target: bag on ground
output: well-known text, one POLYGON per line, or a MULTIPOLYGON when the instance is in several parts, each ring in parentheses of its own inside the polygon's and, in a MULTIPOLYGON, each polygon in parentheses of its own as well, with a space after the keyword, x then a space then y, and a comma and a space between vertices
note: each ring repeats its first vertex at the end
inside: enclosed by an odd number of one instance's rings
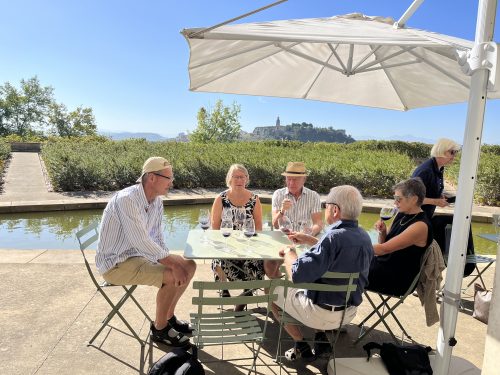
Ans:
POLYGON ((175 348, 170 352, 161 357, 153 366, 148 373, 148 375, 206 375, 202 365, 197 358, 197 348, 191 345, 192 353, 188 352, 189 348, 175 348))
POLYGON ((382 360, 387 370, 390 375, 432 375, 433 371, 431 367, 428 354, 432 349, 429 347, 425 347, 418 345, 407 345, 403 346, 390 343, 384 343, 381 345, 375 342, 370 342, 363 346, 363 348, 367 353, 369 361, 372 349, 379 349, 382 360))
POLYGON ((475 291, 474 298, 474 306, 473 317, 482 322, 488 325, 489 312, 492 295, 492 291, 488 291, 482 288, 480 284, 475 283, 474 287, 475 291))

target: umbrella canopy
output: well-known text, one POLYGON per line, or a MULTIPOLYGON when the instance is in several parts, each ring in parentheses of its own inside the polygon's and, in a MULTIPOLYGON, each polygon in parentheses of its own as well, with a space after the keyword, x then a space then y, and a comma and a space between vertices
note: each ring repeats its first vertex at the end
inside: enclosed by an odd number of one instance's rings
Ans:
MULTIPOLYGON (((190 78, 190 90, 212 92, 307 99, 405 111, 409 109, 468 101, 471 79, 462 72, 456 57, 456 51, 470 51, 474 42, 412 28, 398 29, 393 28, 394 21, 390 18, 370 17, 356 13, 333 17, 226 25, 193 37, 189 36, 203 29, 186 29, 182 31, 190 46, 189 74, 190 78)), ((487 95, 491 98, 500 98, 500 92, 491 92, 487 95)))

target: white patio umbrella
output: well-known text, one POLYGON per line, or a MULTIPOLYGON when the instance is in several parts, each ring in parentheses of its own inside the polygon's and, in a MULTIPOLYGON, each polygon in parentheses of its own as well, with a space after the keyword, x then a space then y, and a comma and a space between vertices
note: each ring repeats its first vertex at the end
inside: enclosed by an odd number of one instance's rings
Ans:
MULTIPOLYGON (((456 51, 470 51, 474 42, 416 29, 393 29, 394 20, 355 14, 335 17, 226 25, 205 33, 199 38, 189 36, 203 29, 187 29, 182 32, 190 46, 189 74, 191 91, 201 91, 308 99, 398 110, 402 110, 467 101, 471 79, 463 73, 456 57, 456 51)), ((489 93, 492 97, 500 98, 500 92, 489 93)))
POLYGON ((473 194, 479 156, 486 97, 499 99, 500 91, 494 91, 494 80, 496 73, 497 44, 491 43, 496 10, 496 0, 480 0, 475 42, 411 28, 395 28, 391 19, 354 14, 325 18, 293 20, 227 25, 209 29, 186 29, 182 31, 190 47, 189 73, 190 77, 190 90, 307 99, 399 110, 469 101, 466 128, 464 136, 457 197, 444 295, 444 300, 437 345, 436 374, 448 373, 455 331, 471 213, 473 194), (469 76, 462 71, 461 65, 470 67, 469 76))

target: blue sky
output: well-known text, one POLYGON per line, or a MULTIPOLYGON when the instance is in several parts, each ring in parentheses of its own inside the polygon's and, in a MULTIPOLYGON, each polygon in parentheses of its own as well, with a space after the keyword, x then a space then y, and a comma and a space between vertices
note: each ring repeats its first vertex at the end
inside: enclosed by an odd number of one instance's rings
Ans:
MULTIPOLYGON (((244 130, 251 131, 256 126, 273 125, 278 114, 283 125, 293 122, 310 122, 317 126, 329 126, 345 130, 354 137, 365 136, 383 138, 395 135, 406 135, 433 140, 442 137, 450 137, 462 144, 467 106, 462 104, 415 110, 404 113, 399 112, 301 100, 199 93, 193 93, 188 90, 188 45, 178 31, 184 28, 210 26, 270 3, 272 0, 190 0, 186 1, 158 0, 135 1, 127 0, 91 0, 79 1, 57 0, 0 0, 2 27, 0 38, 2 53, 0 60, 0 83, 8 82, 17 85, 21 79, 37 75, 42 85, 54 86, 56 99, 72 109, 80 105, 93 107, 99 129, 112 131, 153 132, 169 136, 196 128, 196 113, 201 106, 211 106, 220 97, 227 105, 235 101, 241 105, 241 123, 244 130)), ((399 18, 410 4, 411 0, 290 0, 282 4, 247 18, 243 22, 296 18, 323 17, 354 12, 399 18)), ((409 26, 474 40, 478 1, 466 0, 442 1, 426 0, 408 23, 409 26)), ((483 134, 483 143, 500 144, 500 100, 488 101, 483 134)), ((499 41, 498 20, 495 40, 499 41)))

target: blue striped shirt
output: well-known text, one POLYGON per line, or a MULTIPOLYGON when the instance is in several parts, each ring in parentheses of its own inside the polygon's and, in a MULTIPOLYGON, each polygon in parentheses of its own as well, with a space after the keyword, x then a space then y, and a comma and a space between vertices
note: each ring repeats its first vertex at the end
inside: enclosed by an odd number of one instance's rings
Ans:
POLYGON ((142 184, 139 183, 118 192, 111 198, 104 211, 102 219, 99 240, 96 255, 96 265, 101 275, 130 257, 141 256, 155 263, 159 260, 168 256, 169 251, 164 241, 162 230, 163 204, 161 197, 156 197, 150 205, 146 198, 142 184))

